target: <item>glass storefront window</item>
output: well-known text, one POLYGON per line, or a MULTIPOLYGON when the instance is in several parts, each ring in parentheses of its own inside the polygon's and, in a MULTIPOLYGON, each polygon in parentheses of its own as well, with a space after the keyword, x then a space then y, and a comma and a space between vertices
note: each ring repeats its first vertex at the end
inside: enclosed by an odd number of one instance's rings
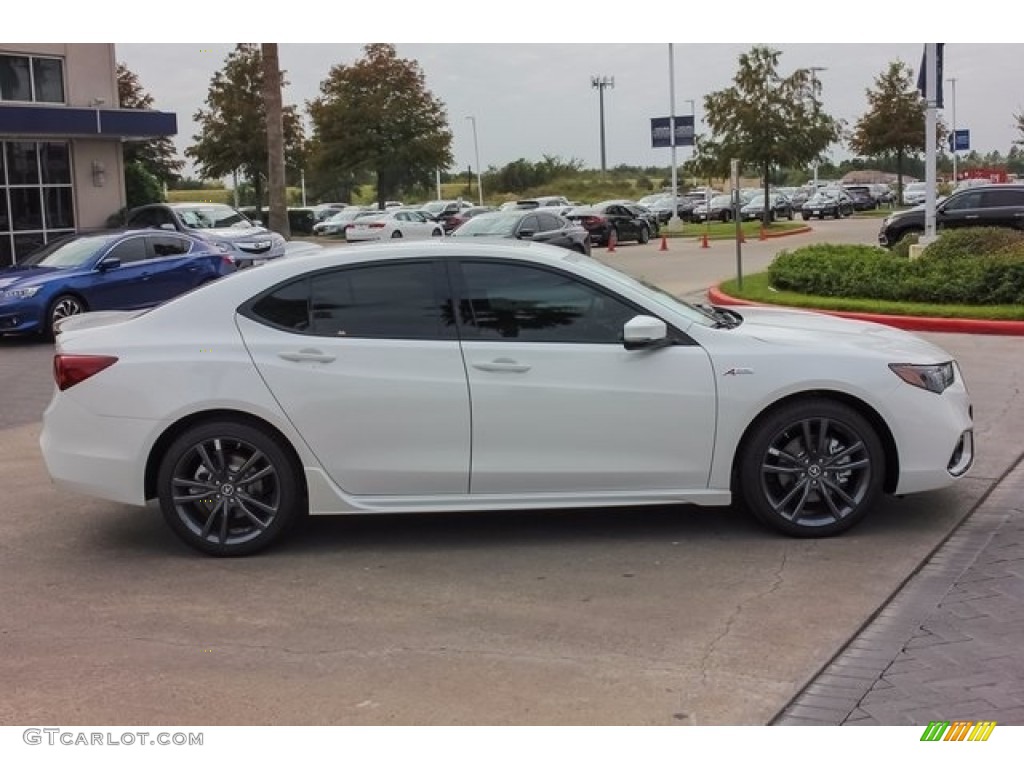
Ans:
POLYGON ((74 198, 69 143, 56 141, 45 142, 14 141, 0 143, 0 266, 19 262, 40 246, 75 230, 74 198))
POLYGON ((33 58, 33 80, 35 91, 34 101, 39 102, 64 103, 63 69, 62 61, 58 59, 33 58))
POLYGON ((49 142, 39 144, 40 162, 42 173, 42 184, 71 184, 70 154, 68 144, 63 142, 49 142))
POLYGON ((49 103, 64 103, 63 60, 59 58, 18 55, 0 55, 0 101, 44 102, 49 103))
POLYGON ((37 144, 33 142, 8 142, 6 146, 7 172, 7 184, 12 186, 17 185, 40 184, 37 151, 37 144))
POLYGON ((74 216, 72 200, 72 191, 70 187, 48 187, 44 189, 45 205, 45 223, 47 229, 69 228, 74 226, 74 216))
POLYGON ((32 101, 29 56, 0 56, 0 100, 9 101, 32 101))

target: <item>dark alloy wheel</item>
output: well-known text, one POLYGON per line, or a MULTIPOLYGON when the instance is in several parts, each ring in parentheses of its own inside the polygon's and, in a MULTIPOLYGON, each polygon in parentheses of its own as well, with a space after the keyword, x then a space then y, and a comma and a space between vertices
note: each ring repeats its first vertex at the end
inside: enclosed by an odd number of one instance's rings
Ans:
POLYGON ((47 322, 46 333, 52 337, 56 323, 64 318, 83 313, 86 309, 85 304, 77 297, 69 294, 65 294, 57 297, 50 306, 47 322))
POLYGON ((198 425, 186 431, 173 442, 161 459, 158 476, 158 495, 165 520, 185 543, 205 553, 220 556, 236 556, 254 553, 274 543, 285 533, 300 514, 302 499, 294 466, 276 439, 249 425, 226 421, 198 425))
POLYGON ((649 242, 650 238, 650 231, 646 225, 641 225, 638 237, 638 242, 641 244, 645 244, 649 242))
POLYGON ((880 439, 869 422, 851 407, 831 400, 814 398, 785 405, 769 413, 756 424, 744 444, 737 473, 738 493, 744 505, 761 521, 781 532, 798 537, 825 537, 845 531, 863 519, 881 492, 884 469, 884 453, 880 439))

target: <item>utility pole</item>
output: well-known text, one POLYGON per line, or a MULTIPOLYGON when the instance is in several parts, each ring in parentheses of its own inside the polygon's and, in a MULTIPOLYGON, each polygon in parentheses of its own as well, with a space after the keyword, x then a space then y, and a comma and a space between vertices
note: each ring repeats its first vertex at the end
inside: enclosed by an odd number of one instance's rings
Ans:
POLYGON ((606 171, 606 151, 604 105, 604 90, 607 88, 614 88, 614 77, 602 76, 591 76, 591 86, 599 91, 600 138, 601 171, 603 175, 606 171))
POLYGON ((958 157, 956 143, 956 129, 957 125, 956 118, 956 88, 957 78, 947 78, 951 85, 952 110, 951 113, 952 133, 951 152, 952 156, 953 182, 954 186, 958 181, 958 157))
POLYGON ((672 213, 668 223, 671 228, 677 227, 679 223, 678 210, 678 185, 676 135, 675 87, 674 68, 674 51, 673 44, 669 42, 669 74, 671 157, 672 213))

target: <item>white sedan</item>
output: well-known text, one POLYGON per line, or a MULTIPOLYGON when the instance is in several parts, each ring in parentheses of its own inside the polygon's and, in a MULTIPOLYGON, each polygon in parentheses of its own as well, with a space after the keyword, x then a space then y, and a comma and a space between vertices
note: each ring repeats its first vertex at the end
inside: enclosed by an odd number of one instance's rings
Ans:
POLYGON ((727 505, 737 498, 766 525, 792 536, 825 536, 845 531, 865 516, 881 493, 904 494, 946 487, 967 471, 973 460, 971 405, 959 367, 947 352, 915 335, 885 326, 781 308, 728 309, 690 305, 573 251, 539 244, 468 243, 445 240, 334 249, 241 272, 143 313, 91 313, 62 320, 56 340, 54 396, 44 416, 41 447, 50 476, 65 489, 135 506, 157 501, 169 526, 190 546, 213 555, 248 555, 280 539, 301 515, 558 508, 679 503, 727 505))
POLYGON ((411 210, 391 210, 353 221, 344 231, 347 242, 361 242, 391 239, 424 239, 432 237, 442 237, 444 233, 443 226, 420 212, 411 210))

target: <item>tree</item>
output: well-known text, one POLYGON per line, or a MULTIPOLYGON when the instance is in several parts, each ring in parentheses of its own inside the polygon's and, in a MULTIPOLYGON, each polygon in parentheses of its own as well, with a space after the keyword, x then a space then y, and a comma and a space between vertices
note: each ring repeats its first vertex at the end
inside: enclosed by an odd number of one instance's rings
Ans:
MULTIPOLYGON (((192 137, 196 143, 185 150, 186 155, 194 160, 202 178, 223 178, 237 172, 255 188, 258 209, 263 201, 264 180, 268 175, 267 124, 263 93, 262 55, 258 44, 241 43, 226 58, 224 68, 213 75, 206 100, 206 109, 197 110, 193 118, 199 125, 199 134, 192 137)), ((296 106, 282 106, 282 115, 286 164, 292 172, 297 173, 303 164, 303 130, 296 106)), ((281 72, 281 86, 288 83, 281 72)))
MULTIPOLYGON (((839 139, 841 124, 823 111, 818 83, 810 69, 798 69, 786 78, 777 73, 781 51, 762 46, 756 46, 739 57, 739 66, 731 87, 707 95, 704 101, 706 120, 717 146, 719 163, 727 158, 734 158, 757 167, 762 177, 766 202, 769 194, 771 172, 773 168, 805 164, 818 158, 831 144, 839 139)), ((770 205, 764 205, 764 224, 768 224, 771 214, 770 205)))
POLYGON ((425 77, 416 61, 398 58, 395 47, 389 44, 370 44, 364 47, 364 57, 350 65, 335 65, 321 84, 321 96, 308 104, 318 151, 315 162, 321 172, 331 168, 337 174, 349 175, 368 170, 376 175, 378 202, 382 208, 385 200, 397 198, 403 189, 418 186, 429 187, 433 184, 437 168, 448 168, 453 160, 451 148, 452 138, 444 106, 425 86, 425 77))
MULTIPOLYGON (((137 163, 145 173, 145 177, 139 173, 138 178, 155 177, 157 183, 172 184, 180 179, 180 172, 184 166, 184 161, 177 159, 177 151, 173 142, 169 137, 159 137, 143 141, 129 141, 123 145, 125 169, 137 163)), ((119 106, 123 109, 153 109, 154 98, 143 89, 139 77, 122 63, 118 63, 116 70, 119 106)), ((144 203, 133 203, 129 196, 129 205, 140 205, 144 203)), ((152 185, 142 184, 147 188, 152 185)))
POLYGON ((263 84, 263 98, 267 121, 267 144, 270 198, 269 228, 286 238, 290 238, 290 226, 287 209, 285 170, 285 156, 282 97, 281 90, 281 77, 277 44, 265 43, 261 45, 263 84))
POLYGON ((925 151, 925 104, 913 80, 913 71, 905 64, 898 60, 890 63, 887 70, 875 79, 875 88, 866 90, 869 109, 856 123, 848 141, 852 149, 862 155, 894 155, 896 160, 897 186, 897 199, 902 203, 903 193, 904 159, 908 156, 916 156, 925 151))
POLYGON ((1013 141, 1013 145, 1024 146, 1024 110, 1021 113, 1013 115, 1016 122, 1016 129, 1020 135, 1013 141))

